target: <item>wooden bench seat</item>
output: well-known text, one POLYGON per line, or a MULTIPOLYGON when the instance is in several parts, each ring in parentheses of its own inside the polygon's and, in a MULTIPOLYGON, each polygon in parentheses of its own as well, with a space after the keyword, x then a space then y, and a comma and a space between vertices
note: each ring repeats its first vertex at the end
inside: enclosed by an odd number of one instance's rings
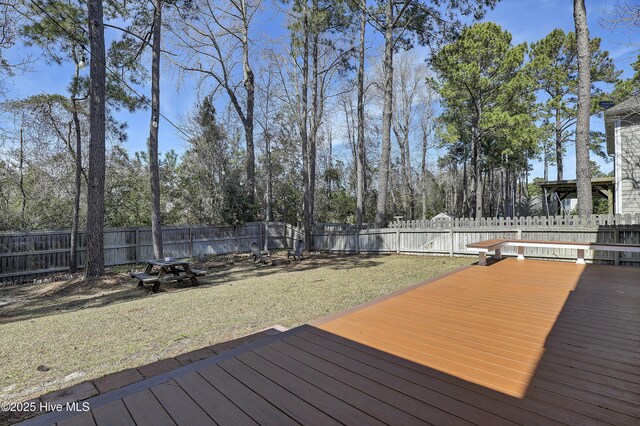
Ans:
POLYGON ((486 266, 486 255, 491 252, 495 253, 494 258, 501 259, 501 249, 506 246, 506 243, 510 240, 502 239, 494 239, 473 243, 467 245, 468 250, 478 253, 479 257, 479 265, 486 266))
POLYGON ((500 259, 502 255, 501 251, 505 247, 517 247, 519 260, 524 260, 524 252, 526 247, 547 248, 572 249, 577 250, 577 258, 576 263, 585 264, 585 250, 615 251, 620 252, 633 252, 640 253, 640 245, 612 243, 581 242, 569 241, 524 240, 514 239, 494 239, 468 244, 466 249, 479 254, 479 265, 486 266, 486 257, 488 253, 495 253, 494 258, 500 259))
POLYGON ((202 270, 193 268, 191 268, 192 273, 196 276, 205 276, 206 274, 206 270, 202 270))
POLYGON ((140 272, 136 273, 132 273, 129 275, 133 278, 136 278, 142 282, 143 283, 150 283, 157 282, 158 280, 158 276, 156 275, 151 275, 143 272, 140 272))

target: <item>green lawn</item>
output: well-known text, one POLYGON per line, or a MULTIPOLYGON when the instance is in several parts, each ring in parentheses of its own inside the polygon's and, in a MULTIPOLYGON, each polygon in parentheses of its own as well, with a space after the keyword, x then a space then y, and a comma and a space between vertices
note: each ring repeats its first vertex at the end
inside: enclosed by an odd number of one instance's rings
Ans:
MULTIPOLYGON (((20 401, 110 373, 137 366, 251 333, 275 324, 293 327, 342 310, 470 263, 470 259, 458 258, 392 255, 384 256, 339 256, 317 255, 300 263, 276 266, 254 266, 247 257, 236 257, 232 265, 219 264, 196 288, 167 287, 163 292, 153 294, 135 287, 135 283, 124 273, 115 274, 94 289, 84 284, 71 291, 59 291, 51 288, 46 292, 39 290, 44 284, 32 288, 29 297, 25 296, 25 287, 20 290, 22 303, 2 315, 0 326, 0 401, 20 401), (43 373, 36 369, 41 364, 51 369, 43 373)), ((0 296, 10 295, 12 290, 0 288, 0 296)))

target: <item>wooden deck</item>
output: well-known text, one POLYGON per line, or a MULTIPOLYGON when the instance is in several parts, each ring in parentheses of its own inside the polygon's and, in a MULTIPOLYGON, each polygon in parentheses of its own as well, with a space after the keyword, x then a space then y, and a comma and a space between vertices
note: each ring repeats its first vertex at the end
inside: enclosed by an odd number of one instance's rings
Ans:
POLYGON ((92 411, 81 413, 53 413, 33 419, 30 424, 88 425, 127 424, 147 425, 176 424, 398 424, 469 424, 492 425, 593 424, 640 425, 640 270, 633 268, 508 259, 486 267, 473 266, 311 325, 307 325, 88 400, 92 411))

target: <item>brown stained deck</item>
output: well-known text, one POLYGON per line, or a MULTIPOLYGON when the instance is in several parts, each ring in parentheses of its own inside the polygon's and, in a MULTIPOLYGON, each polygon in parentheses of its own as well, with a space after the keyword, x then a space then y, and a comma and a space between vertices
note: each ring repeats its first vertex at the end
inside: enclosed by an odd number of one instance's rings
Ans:
POLYGON ((304 326, 89 400, 92 411, 76 415, 58 412, 34 419, 32 424, 127 424, 148 425, 177 424, 191 425, 210 424, 436 424, 440 425, 559 424, 640 424, 640 270, 630 268, 510 259, 485 267, 470 267, 318 323, 316 327, 304 326))

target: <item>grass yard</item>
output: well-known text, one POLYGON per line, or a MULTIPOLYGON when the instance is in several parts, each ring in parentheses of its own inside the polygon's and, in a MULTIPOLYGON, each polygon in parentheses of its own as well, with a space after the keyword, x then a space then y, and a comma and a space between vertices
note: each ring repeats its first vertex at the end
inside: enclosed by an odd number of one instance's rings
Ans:
POLYGON ((290 328, 342 310, 470 263, 472 259, 397 255, 355 256, 314 255, 302 262, 272 266, 256 266, 245 256, 208 259, 198 266, 208 267, 210 274, 200 279, 201 286, 184 288, 165 286, 157 295, 138 288, 123 268, 98 281, 88 284, 79 278, 66 282, 27 285, 0 288, 0 296, 6 303, 0 310, 0 401, 17 402, 103 375, 144 364, 258 331, 274 324, 280 324, 290 328), (38 371, 40 365, 46 366, 49 371, 38 371))

